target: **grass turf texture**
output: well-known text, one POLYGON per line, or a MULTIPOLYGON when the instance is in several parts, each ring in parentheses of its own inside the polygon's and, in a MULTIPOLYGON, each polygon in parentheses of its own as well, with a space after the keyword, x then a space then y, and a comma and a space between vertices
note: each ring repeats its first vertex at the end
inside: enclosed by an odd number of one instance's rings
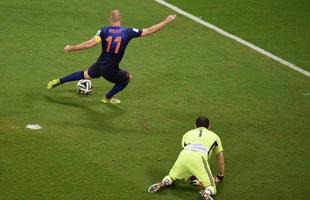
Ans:
MULTIPOLYGON (((116 8, 122 10, 126 26, 145 27, 159 21, 172 12, 152 1, 133 0, 115 1, 54 1, 22 1, 12 0, 0 2, 0 21, 2 29, 0 36, 1 93, 0 136, 0 200, 28 199, 196 199, 198 190, 183 183, 156 195, 145 192, 149 185, 163 177, 168 171, 179 153, 182 134, 193 127, 194 119, 197 115, 207 114, 213 124, 212 129, 222 137, 225 152, 227 168, 225 181, 220 187, 216 199, 279 199, 283 198, 304 199, 309 196, 309 145, 308 135, 310 130, 309 115, 310 105, 308 96, 310 83, 309 79, 181 16, 172 25, 153 37, 135 40, 129 45, 122 66, 134 75, 134 79, 126 90, 117 96, 124 102, 117 106, 100 104, 100 98, 112 85, 100 79, 93 81, 95 91, 87 97, 76 94, 74 82, 48 92, 45 87, 48 80, 88 67, 96 58, 100 51, 99 47, 85 52, 68 54, 61 52, 66 43, 76 43, 92 37, 104 22, 110 10, 116 8), (25 130, 24 125, 38 122, 44 128, 39 131, 25 130)), ((212 159, 212 170, 216 172, 212 159)))
POLYGON ((167 1, 207 21, 260 47, 282 58, 291 62, 310 72, 310 39, 309 35, 310 29, 310 2, 306 0, 295 1, 285 0, 262 0, 258 1, 254 0, 220 0, 216 1, 204 0, 169 0, 167 1))

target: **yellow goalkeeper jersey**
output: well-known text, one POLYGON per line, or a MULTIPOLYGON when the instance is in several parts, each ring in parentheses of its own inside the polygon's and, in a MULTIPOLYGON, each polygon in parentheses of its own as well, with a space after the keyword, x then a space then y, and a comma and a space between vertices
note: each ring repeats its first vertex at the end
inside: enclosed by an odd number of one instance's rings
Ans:
POLYGON ((182 147, 185 149, 194 151, 198 151, 202 153, 204 153, 208 155, 208 159, 210 157, 213 150, 214 150, 215 154, 217 154, 223 151, 223 149, 221 141, 218 135, 204 127, 200 127, 189 131, 183 135, 182 142, 182 147))

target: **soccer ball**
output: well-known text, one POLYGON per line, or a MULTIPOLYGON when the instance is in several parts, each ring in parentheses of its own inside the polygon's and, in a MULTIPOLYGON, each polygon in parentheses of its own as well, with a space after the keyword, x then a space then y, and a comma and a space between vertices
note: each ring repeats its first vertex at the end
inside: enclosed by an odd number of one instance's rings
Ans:
POLYGON ((83 80, 78 81, 77 85, 77 89, 78 93, 83 94, 85 95, 90 93, 91 91, 92 93, 92 89, 93 89, 91 81, 86 79, 81 79, 83 80))

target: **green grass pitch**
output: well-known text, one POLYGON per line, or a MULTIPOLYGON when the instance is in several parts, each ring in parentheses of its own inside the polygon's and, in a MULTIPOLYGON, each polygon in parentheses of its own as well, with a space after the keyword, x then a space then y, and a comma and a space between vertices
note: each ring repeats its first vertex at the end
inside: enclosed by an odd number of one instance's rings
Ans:
MULTIPOLYGON (((92 37, 101 26, 105 24, 109 11, 116 8, 122 10, 125 26, 141 28, 154 24, 173 12, 151 0, 90 1, 84 0, 45 0, 0 0, 0 89, 0 200, 25 200, 128 199, 159 200, 198 199, 198 190, 182 182, 171 188, 158 194, 147 194, 147 187, 167 174, 181 148, 181 135, 193 127, 195 116, 208 115, 212 123, 212 129, 221 136, 225 151, 226 167, 225 181, 219 186, 216 199, 309 199, 310 140, 310 79, 196 23, 180 15, 175 22, 153 37, 134 40, 128 47, 121 67, 133 73, 134 79, 118 97, 124 101, 120 106, 102 105, 99 100, 113 85, 101 79, 93 80, 94 90, 88 97, 76 94, 74 82, 50 91, 46 91, 46 84, 50 80, 87 67, 94 62, 100 52, 100 47, 83 52, 64 54, 63 47, 67 44, 77 43, 92 37), (31 131, 24 128, 28 123, 38 123, 44 127, 39 131, 31 131)), ((294 8, 288 0, 282 1, 282 11, 288 13, 285 22, 276 22, 277 26, 288 25, 283 34, 279 29, 268 29, 272 24, 272 17, 280 12, 279 7, 267 1, 263 4, 256 5, 259 10, 267 9, 262 17, 253 7, 253 1, 234 0, 231 4, 227 1, 218 1, 216 5, 209 1, 197 0, 202 6, 184 0, 170 1, 195 14, 276 54, 309 70, 309 36, 302 32, 309 30, 309 9, 308 1, 300 1, 294 8), (240 8, 251 7, 254 12, 244 9, 244 15, 235 14, 232 18, 232 24, 228 23, 229 17, 222 12, 241 13, 240 8), (260 26, 246 30, 245 26, 232 26, 246 20, 260 26)), ((216 172, 213 158, 210 162, 214 173, 216 172)))

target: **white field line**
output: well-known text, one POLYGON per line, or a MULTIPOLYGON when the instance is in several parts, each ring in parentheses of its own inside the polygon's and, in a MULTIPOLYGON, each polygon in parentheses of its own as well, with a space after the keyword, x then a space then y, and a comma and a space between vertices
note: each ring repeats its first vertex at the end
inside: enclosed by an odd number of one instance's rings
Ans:
POLYGON ((205 26, 219 33, 220 34, 232 39, 266 56, 290 68, 301 73, 302 74, 308 77, 310 77, 310 72, 307 71, 283 59, 277 56, 276 56, 269 52, 259 47, 258 47, 251 43, 242 39, 239 37, 229 33, 220 28, 189 13, 185 11, 184 11, 177 7, 163 0, 154 0, 157 2, 173 10, 178 13, 191 19, 196 22, 205 26))

